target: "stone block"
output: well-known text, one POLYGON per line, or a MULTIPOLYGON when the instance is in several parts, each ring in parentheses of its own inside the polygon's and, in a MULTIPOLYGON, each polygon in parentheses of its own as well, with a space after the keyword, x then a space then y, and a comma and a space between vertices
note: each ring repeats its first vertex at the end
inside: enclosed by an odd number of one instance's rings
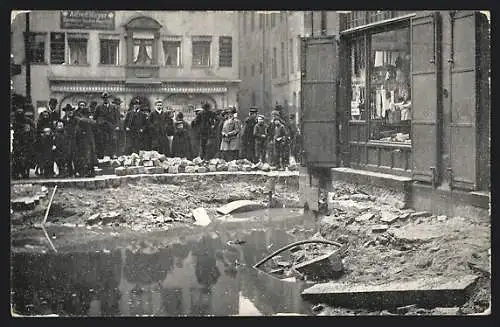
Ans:
POLYGON ((185 169, 185 173, 195 173, 196 171, 196 167, 194 166, 186 166, 185 169))
POLYGON ((160 162, 164 162, 167 158, 166 155, 162 154, 160 154, 158 158, 158 159, 160 162))
POLYGON ((111 167, 116 168, 121 166, 121 164, 119 160, 115 159, 116 160, 112 160, 111 163, 111 167))
POLYGON ((123 176, 127 175, 127 172, 128 168, 124 167, 118 167, 116 168, 115 169, 115 175, 119 176, 123 176))
POLYGON ((152 159, 153 166, 158 167, 162 166, 161 165, 161 161, 158 159, 154 159, 153 161, 152 159))
POLYGON ((338 307, 373 309, 379 310, 384 309, 393 309, 414 304, 423 308, 448 307, 460 306, 467 301, 474 286, 477 280, 477 276, 471 275, 461 275, 463 276, 441 277, 416 279, 405 281, 397 281, 389 282, 377 285, 361 283, 340 283, 334 282, 324 283, 320 283, 306 289, 302 293, 302 297, 306 300, 316 303, 326 303, 338 307))
POLYGON ((226 164, 219 164, 221 165, 217 165, 217 171, 228 171, 228 165, 226 164))
POLYGON ((134 160, 130 158, 126 158, 128 159, 125 159, 123 164, 125 167, 129 167, 134 165, 134 160))
POLYGON ((96 189, 96 185, 95 180, 87 180, 89 181, 85 181, 84 184, 86 189, 92 190, 96 189))
POLYGON ((140 166, 143 160, 139 159, 135 159, 134 162, 134 166, 140 166))
POLYGON ((342 275, 344 267, 343 268, 342 259, 337 251, 335 252, 329 253, 307 261, 294 266, 295 270, 307 276, 308 280, 320 280, 332 278, 338 278, 342 275))
POLYGON ((371 229, 373 233, 382 233, 386 231, 389 227, 388 225, 382 224, 380 225, 373 225, 371 229))
POLYGON ((194 165, 198 165, 198 166, 202 164, 203 162, 203 160, 199 157, 198 157, 194 159, 193 160, 194 165))
POLYGON ((365 213, 355 218, 355 221, 358 222, 363 222, 368 221, 374 217, 375 215, 372 213, 365 213))
POLYGON ((103 169, 99 168, 94 168, 95 175, 98 176, 102 176, 103 174, 103 169))
POLYGON ((247 171, 245 172, 252 171, 252 166, 248 165, 243 165, 242 167, 242 171, 247 171))
POLYGON ((149 160, 145 161, 143 163, 144 168, 145 167, 152 167, 154 166, 153 161, 149 160))
POLYGON ((228 167, 228 171, 231 172, 235 172, 239 171, 239 167, 235 165, 229 165, 228 167))
POLYGON ((419 212, 415 212, 411 214, 411 218, 424 218, 432 216, 433 215, 429 212, 425 211, 421 211, 419 212))
POLYGON ((383 211, 381 213, 381 221, 388 224, 391 224, 399 218, 399 215, 391 212, 383 211))
POLYGON ((264 163, 261 167, 260 169, 265 172, 269 172, 270 170, 270 165, 266 163, 264 163))
POLYGON ((147 174, 147 170, 146 168, 148 167, 143 166, 139 166, 138 169, 138 174, 147 174))
POLYGON ((148 174, 159 174, 163 173, 163 168, 159 167, 147 167, 146 170, 148 174))
POLYGON ((97 189, 102 189, 106 188, 106 180, 104 179, 97 179, 96 178, 95 183, 97 189))
POLYGON ((210 172, 216 172, 217 170, 217 166, 215 165, 209 165, 209 168, 208 168, 210 172))
POLYGON ((172 165, 174 166, 170 166, 168 169, 168 173, 172 174, 176 174, 179 173, 179 165, 172 165))
POLYGON ((198 208, 191 211, 195 220, 195 223, 193 224, 200 226, 207 226, 211 221, 205 209, 203 208, 198 208))
POLYGON ((198 169, 198 173, 205 173, 209 170, 207 168, 202 166, 203 167, 199 167, 198 169))

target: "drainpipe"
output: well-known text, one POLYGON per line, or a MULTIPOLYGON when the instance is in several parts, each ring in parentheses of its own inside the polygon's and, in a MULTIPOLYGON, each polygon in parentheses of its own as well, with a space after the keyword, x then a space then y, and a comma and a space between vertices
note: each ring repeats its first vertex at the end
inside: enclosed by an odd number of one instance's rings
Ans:
POLYGON ((455 19, 456 11, 449 11, 450 25, 450 53, 448 61, 449 71, 449 102, 450 106, 449 121, 449 128, 448 126, 449 134, 449 164, 447 169, 449 176, 449 182, 450 190, 454 189, 453 188, 453 173, 451 164, 452 154, 452 147, 451 143, 452 134, 453 102, 452 86, 453 78, 452 78, 454 59, 454 23, 455 19))
POLYGON ((26 92, 26 101, 27 103, 31 103, 31 52, 29 51, 30 45, 30 12, 26 13, 25 30, 25 52, 26 70, 25 74, 26 92))

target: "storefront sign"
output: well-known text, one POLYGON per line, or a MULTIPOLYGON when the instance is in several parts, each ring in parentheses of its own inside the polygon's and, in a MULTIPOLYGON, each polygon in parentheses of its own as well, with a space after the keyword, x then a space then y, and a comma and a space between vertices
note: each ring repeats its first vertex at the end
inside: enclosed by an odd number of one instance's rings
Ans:
POLYGON ((115 30, 115 15, 114 11, 108 11, 102 10, 96 11, 74 10, 68 10, 64 11, 61 11, 61 29, 86 29, 109 30, 115 30))

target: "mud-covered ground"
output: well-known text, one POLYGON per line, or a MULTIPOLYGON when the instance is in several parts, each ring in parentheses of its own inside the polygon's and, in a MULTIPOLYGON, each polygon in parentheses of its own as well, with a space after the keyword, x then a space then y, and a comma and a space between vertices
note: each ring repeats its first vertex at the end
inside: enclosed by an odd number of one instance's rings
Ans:
MULTIPOLYGON (((473 295, 463 307, 448 309, 426 309, 414 307, 390 311, 375 311, 334 308, 324 304, 317 305, 314 311, 320 315, 420 314, 425 315, 466 314, 484 311, 489 305, 491 296, 490 277, 491 272, 490 257, 490 217, 475 218, 417 215, 410 209, 401 210, 355 190, 346 190, 331 192, 328 201, 328 212, 324 215, 317 215, 317 230, 298 225, 287 231, 297 239, 315 238, 319 237, 348 244, 349 248, 344 258, 345 273, 338 281, 351 283, 368 282, 374 284, 392 281, 441 276, 451 278, 467 274, 475 274, 480 277, 473 295), (386 224, 377 232, 372 229, 381 224, 386 224)), ((194 221, 190 211, 199 207, 205 208, 210 215, 215 215, 215 209, 228 202, 245 199, 268 204, 268 196, 265 185, 255 182, 211 183, 199 182, 183 185, 169 185, 140 182, 123 185, 118 188, 91 190, 63 188, 57 190, 48 219, 48 223, 73 227, 102 225, 117 226, 139 231, 168 229, 181 224, 192 226, 194 221)), ((11 216, 13 239, 17 232, 25 233, 36 223, 40 223, 43 219, 49 194, 33 211, 13 212, 11 216)), ((291 207, 298 202, 298 191, 296 187, 277 184, 275 192, 276 200, 274 205, 291 207)), ((312 253, 321 251, 322 245, 302 249, 304 260, 311 257, 312 253)), ((13 197, 19 189, 11 188, 13 197)))
MULTIPOLYGON (((118 188, 110 188, 93 190, 68 188, 60 188, 56 191, 47 220, 48 224, 64 225, 70 227, 104 225, 129 228, 136 231, 145 230, 168 229, 174 224, 191 224, 195 222, 191 210, 202 207, 206 209, 209 216, 217 215, 216 209, 230 202, 238 200, 252 200, 267 207, 270 203, 266 185, 249 182, 224 183, 214 182, 192 182, 181 185, 161 184, 139 181, 134 183, 123 184, 118 188)), ((47 195, 34 210, 24 211, 14 211, 11 215, 13 230, 22 229, 39 224, 43 221, 48 202, 53 189, 49 188, 47 195)), ((272 206, 296 207, 298 202, 298 196, 296 188, 282 184, 277 184, 275 188, 272 206)), ((11 197, 22 196, 27 192, 21 187, 11 187, 11 197)))
MULTIPOLYGON (((491 264, 490 216, 478 218, 435 216, 414 217, 416 213, 411 209, 401 210, 380 202, 364 194, 343 190, 332 194, 328 204, 329 208, 327 215, 318 219, 319 231, 320 237, 330 240, 349 244, 349 250, 344 259, 345 274, 337 281, 351 283, 361 282, 375 284, 399 280, 406 280, 440 276, 447 277, 453 280, 454 276, 462 276, 468 274, 474 274, 480 277, 470 300, 463 307, 444 310, 438 309, 426 309, 415 307, 405 308, 392 312, 386 311, 381 314, 426 314, 445 315, 450 313, 465 314, 484 311, 489 306, 491 294, 491 264), (382 224, 387 224, 378 233, 371 229, 382 224), (389 221, 395 217, 399 217, 390 223, 381 221, 381 216, 389 221)), ((349 310, 330 307, 326 304, 318 307, 318 313, 322 315, 357 314, 380 314, 381 312, 372 312, 364 310, 349 310)), ((288 232, 300 238, 310 238, 313 232, 297 227, 288 232)), ((315 245, 317 249, 323 245, 315 245)))

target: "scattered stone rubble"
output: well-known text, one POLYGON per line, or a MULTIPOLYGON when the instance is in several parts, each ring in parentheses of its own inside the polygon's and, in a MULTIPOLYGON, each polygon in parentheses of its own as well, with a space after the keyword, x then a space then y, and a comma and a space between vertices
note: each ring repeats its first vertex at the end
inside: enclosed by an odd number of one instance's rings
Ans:
MULTIPOLYGON (((255 164, 246 159, 234 160, 230 162, 218 158, 209 160, 204 160, 199 157, 192 160, 184 158, 171 158, 159 153, 156 151, 140 151, 139 154, 133 153, 127 156, 124 155, 114 159, 107 157, 98 160, 99 164, 96 173, 101 175, 103 170, 114 169, 114 173, 118 176, 134 175, 141 174, 157 174, 168 173, 172 174, 183 173, 196 173, 219 172, 226 171, 233 172, 244 171, 242 172, 259 171, 269 172, 276 169, 266 163, 255 164)), ((289 166, 287 170, 294 171, 298 170, 298 165, 295 163, 289 166)))

